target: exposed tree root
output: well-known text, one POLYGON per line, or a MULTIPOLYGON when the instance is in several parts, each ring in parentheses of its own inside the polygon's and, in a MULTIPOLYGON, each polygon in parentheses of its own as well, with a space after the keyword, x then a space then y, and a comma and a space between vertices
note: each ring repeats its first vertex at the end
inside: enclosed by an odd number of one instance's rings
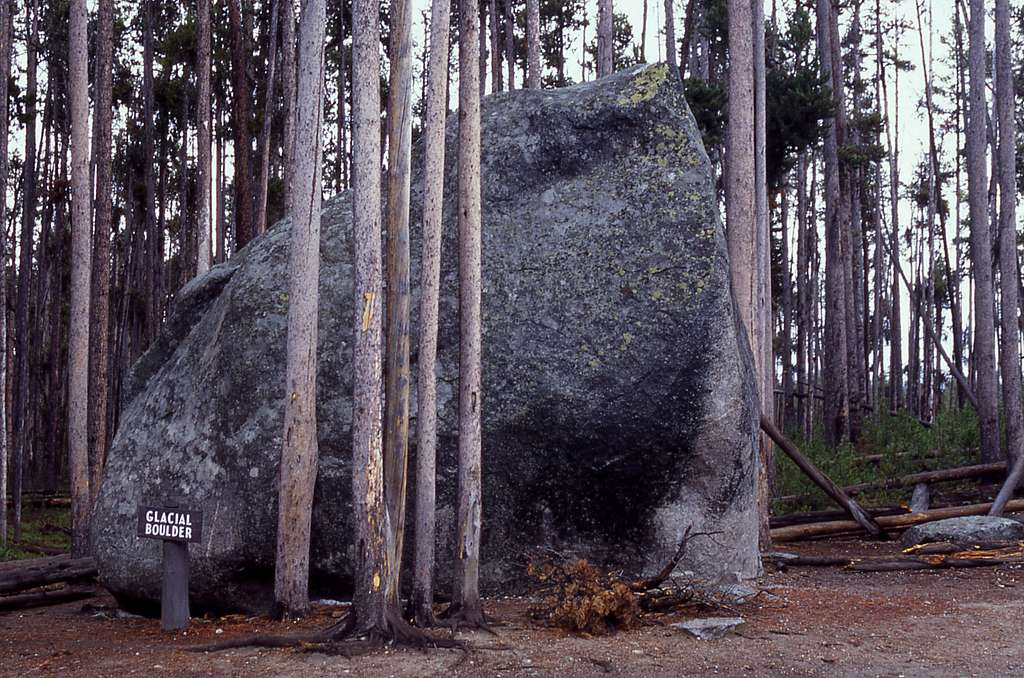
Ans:
POLYGON ((443 648, 466 649, 465 643, 453 638, 436 637, 412 626, 395 611, 388 610, 382 623, 377 625, 360 624, 354 611, 335 624, 325 629, 307 633, 282 635, 262 634, 224 640, 216 643, 192 646, 184 649, 191 652, 212 652, 247 647, 290 648, 301 648, 306 651, 351 657, 367 654, 386 646, 398 646, 409 647, 425 651, 431 648, 443 648))
POLYGON ((496 633, 491 627, 493 620, 488 619, 480 605, 467 607, 452 603, 443 614, 439 625, 450 627, 453 633, 462 630, 480 630, 497 637, 496 633))

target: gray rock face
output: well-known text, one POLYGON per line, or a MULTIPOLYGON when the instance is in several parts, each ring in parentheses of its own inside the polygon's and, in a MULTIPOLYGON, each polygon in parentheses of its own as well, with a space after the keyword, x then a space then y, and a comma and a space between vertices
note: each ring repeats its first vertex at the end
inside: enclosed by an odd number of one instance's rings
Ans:
MULTIPOLYGON (((529 550, 544 544, 630 570, 655 570, 674 552, 684 527, 721 533, 695 547, 681 567, 709 577, 753 576, 760 570, 754 493, 756 412, 750 352, 736 319, 723 232, 709 163, 680 88, 660 65, 636 68, 593 83, 555 91, 519 91, 486 98, 483 108, 484 589, 511 587, 529 550)), ((278 463, 282 438, 289 224, 280 223, 225 264, 182 289, 161 338, 133 369, 94 522, 93 539, 102 581, 125 604, 141 604, 159 597, 160 543, 135 538, 136 505, 176 494, 206 513, 203 542, 191 546, 193 605, 217 608, 263 608, 272 591, 278 463)), ((320 462, 314 509, 311 570, 314 593, 343 595, 354 553, 350 508, 351 338, 353 330, 350 195, 328 201, 323 212, 318 395, 320 462)), ((455 162, 456 126, 448 128, 447 190, 439 351, 439 575, 445 576, 452 532, 456 448, 458 351, 455 162)), ((422 201, 422 181, 413 179, 414 222, 422 201)), ((412 250, 418 261, 420 224, 414 223, 412 250)))
POLYGON ((1024 540, 1024 523, 1008 518, 989 516, 968 516, 952 518, 918 525, 907 530, 902 537, 902 543, 905 548, 935 542, 948 542, 964 546, 994 542, 1024 540))

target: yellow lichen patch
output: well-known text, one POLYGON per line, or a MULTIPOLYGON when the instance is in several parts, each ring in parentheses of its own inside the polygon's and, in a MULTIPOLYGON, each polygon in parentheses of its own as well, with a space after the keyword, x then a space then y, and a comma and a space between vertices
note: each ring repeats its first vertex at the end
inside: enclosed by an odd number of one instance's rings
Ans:
POLYGON ((641 71, 632 81, 628 90, 620 96, 617 102, 619 106, 626 106, 635 105, 651 99, 656 95, 661 85, 666 79, 668 75, 668 66, 664 64, 654 64, 641 71))
POLYGON ((373 576, 372 584, 374 592, 380 590, 381 584, 381 578, 379 573, 375 572, 373 576))

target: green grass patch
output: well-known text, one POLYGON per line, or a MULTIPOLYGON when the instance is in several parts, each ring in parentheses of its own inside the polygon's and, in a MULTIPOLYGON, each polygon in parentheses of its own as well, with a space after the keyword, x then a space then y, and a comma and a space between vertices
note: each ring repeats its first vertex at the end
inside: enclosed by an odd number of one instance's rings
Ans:
POLYGON ((70 551, 70 530, 71 522, 70 509, 66 507, 36 507, 24 505, 22 516, 22 532, 20 545, 13 542, 13 529, 11 512, 8 513, 7 545, 0 548, 0 561, 5 561, 41 557, 49 554, 31 547, 38 546, 47 549, 60 549, 64 551, 70 551))
MULTIPOLYGON (((794 435, 793 440, 806 457, 841 487, 890 479, 917 472, 961 466, 978 463, 978 430, 976 414, 970 408, 962 411, 944 410, 929 428, 904 413, 893 415, 886 412, 879 417, 865 419, 861 436, 855 446, 848 443, 835 447, 828 446, 818 430, 811 438, 794 435), (881 459, 871 460, 873 455, 881 455, 881 459)), ((833 502, 780 451, 775 452, 775 497, 802 495, 803 501, 773 502, 773 512, 777 515, 793 512, 833 508, 833 502)), ((913 488, 868 492, 858 495, 858 501, 870 506, 892 505, 908 501, 913 488)))

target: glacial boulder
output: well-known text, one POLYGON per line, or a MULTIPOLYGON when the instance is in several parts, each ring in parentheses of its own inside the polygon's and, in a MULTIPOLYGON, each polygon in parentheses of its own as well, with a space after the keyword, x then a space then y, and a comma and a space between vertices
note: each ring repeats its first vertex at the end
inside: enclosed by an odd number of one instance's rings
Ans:
MULTIPOLYGON (((757 409, 752 361, 730 294, 727 251, 710 164, 679 84, 663 65, 640 66, 591 83, 550 91, 516 91, 489 96, 483 102, 483 589, 492 592, 515 585, 527 553, 544 546, 636 572, 657 570, 674 551, 685 528, 718 534, 693 540, 681 568, 712 579, 754 576, 760 571, 755 497, 757 409)), ((204 512, 203 541, 190 547, 193 606, 217 609, 265 609, 272 594, 278 465, 283 425, 289 223, 283 222, 180 291, 160 337, 132 370, 94 519, 93 543, 102 582, 126 605, 139 608, 159 599, 161 545, 135 536, 136 507, 177 495, 204 512)), ((324 206, 321 254, 318 396, 320 463, 314 506, 311 583, 315 593, 345 595, 354 553, 350 492, 352 286, 351 195, 342 193, 324 206)), ((444 577, 451 547, 455 476, 458 352, 456 213, 456 123, 448 126, 439 362, 438 572, 444 577)), ((423 177, 413 176, 413 281, 417 281, 423 177)), ((422 149, 417 149, 413 167, 422 167, 422 149)))

